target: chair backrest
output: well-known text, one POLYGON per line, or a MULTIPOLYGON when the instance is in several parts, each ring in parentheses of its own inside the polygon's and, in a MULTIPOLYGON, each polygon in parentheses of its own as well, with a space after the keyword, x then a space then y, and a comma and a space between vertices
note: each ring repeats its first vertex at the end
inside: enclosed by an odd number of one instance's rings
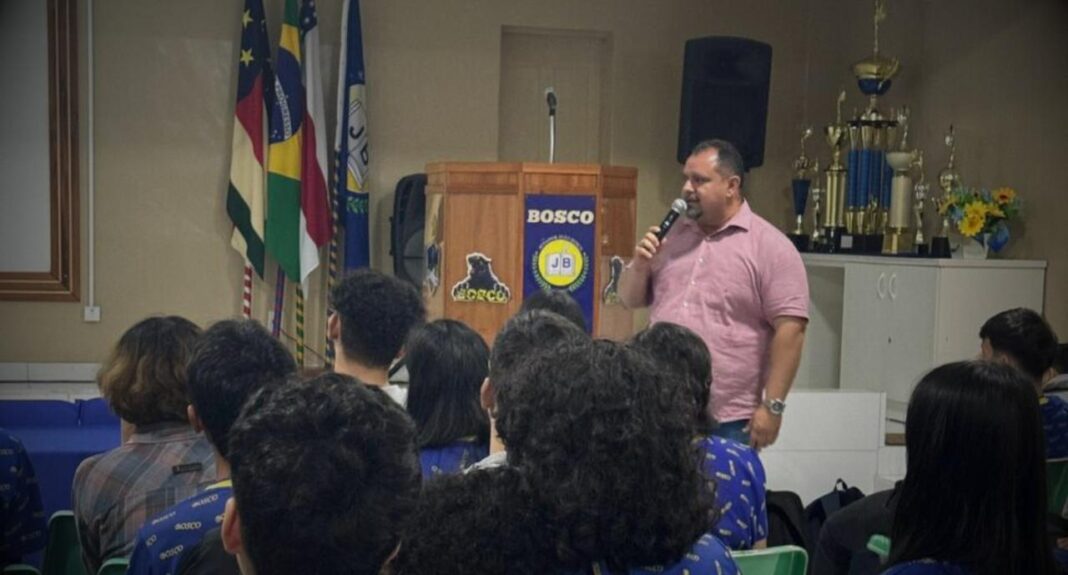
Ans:
POLYGON ((110 408, 107 403, 103 398, 93 398, 91 399, 80 399, 76 401, 79 413, 79 424, 83 426, 105 426, 120 427, 120 419, 110 408))
POLYGON ((125 575, 129 566, 129 560, 126 558, 114 558, 106 561, 100 568, 97 575, 125 575))
POLYGON ((1068 499, 1068 459, 1047 460, 1047 486, 1048 512, 1058 516, 1063 516, 1065 504, 1068 499))
POLYGON ((39 399, 29 400, 0 400, 0 427, 9 428, 20 428, 27 427, 38 428, 42 427, 71 428, 78 427, 78 408, 73 402, 62 400, 39 399))
POLYGON ((781 546, 764 549, 744 551, 733 551, 732 555, 742 575, 806 575, 808 559, 805 549, 797 546, 781 546))
POLYGON ((48 523, 48 536, 43 559, 42 575, 87 575, 81 557, 81 551, 73 513, 67 509, 53 514, 48 523))
POLYGON ((2 571, 3 575, 40 575, 40 572, 33 566, 25 564, 13 564, 5 567, 2 571))

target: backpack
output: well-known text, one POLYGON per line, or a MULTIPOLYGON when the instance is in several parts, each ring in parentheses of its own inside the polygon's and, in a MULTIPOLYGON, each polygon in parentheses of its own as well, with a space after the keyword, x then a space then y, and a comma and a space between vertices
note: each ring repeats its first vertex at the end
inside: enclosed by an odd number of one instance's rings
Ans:
POLYGON ((807 548, 811 557, 815 551, 815 545, 819 538, 820 531, 827 518, 840 509, 865 497, 864 493, 857 488, 848 486, 840 477, 836 482, 832 491, 818 498, 807 506, 804 510, 805 523, 807 527, 807 535, 813 546, 807 548))
POLYGON ((784 545, 795 545, 807 549, 811 549, 805 521, 804 510, 800 497, 796 493, 788 491, 777 491, 767 490, 766 495, 766 502, 768 521, 768 531, 767 546, 772 547, 784 545))

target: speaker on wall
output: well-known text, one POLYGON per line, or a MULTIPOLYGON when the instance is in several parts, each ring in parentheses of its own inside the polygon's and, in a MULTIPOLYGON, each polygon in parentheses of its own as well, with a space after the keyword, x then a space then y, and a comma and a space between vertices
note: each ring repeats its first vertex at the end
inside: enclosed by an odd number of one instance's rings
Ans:
POLYGON ((730 141, 737 147, 742 155, 747 169, 763 165, 772 53, 771 45, 746 38, 711 36, 686 41, 685 50, 677 157, 679 163, 684 163, 693 147, 701 141, 715 138, 730 141))
POLYGON ((390 218, 391 228, 391 236, 390 253, 392 257, 395 276, 420 288, 425 272, 425 251, 424 242, 426 173, 408 175, 400 179, 395 189, 393 213, 390 218))

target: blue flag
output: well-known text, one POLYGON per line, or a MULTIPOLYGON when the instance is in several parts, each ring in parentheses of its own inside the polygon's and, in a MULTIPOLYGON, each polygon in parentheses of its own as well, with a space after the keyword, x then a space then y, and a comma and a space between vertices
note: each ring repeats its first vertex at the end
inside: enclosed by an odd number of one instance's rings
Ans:
POLYGON ((344 270, 369 266, 369 195, 366 190, 369 158, 368 153, 368 138, 365 105, 365 87, 361 24, 358 0, 346 0, 343 9, 341 37, 343 43, 339 63, 339 80, 337 106, 338 127, 335 142, 335 149, 337 156, 336 192, 338 219, 344 231, 344 270))

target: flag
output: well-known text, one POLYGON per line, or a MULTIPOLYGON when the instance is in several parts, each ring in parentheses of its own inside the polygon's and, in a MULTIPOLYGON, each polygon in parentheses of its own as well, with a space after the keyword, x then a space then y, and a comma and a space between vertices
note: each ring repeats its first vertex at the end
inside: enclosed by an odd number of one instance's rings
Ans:
POLYGON ((325 122, 323 112, 323 98, 319 65, 319 36, 315 0, 302 0, 300 18, 302 61, 306 108, 302 130, 303 142, 303 161, 301 172, 300 277, 303 282, 319 264, 319 248, 331 239, 332 232, 326 183, 327 150, 325 140, 325 122))
POLYGON ((267 218, 265 242, 267 252, 275 259, 280 268, 291 281, 301 282, 299 248, 301 201, 302 125, 305 113, 304 97, 301 73, 301 56, 298 0, 286 0, 283 23, 280 35, 274 82, 274 95, 269 124, 269 144, 267 190, 267 218))
POLYGON ((335 151, 337 155, 336 193, 338 217, 344 230, 345 243, 344 254, 344 269, 369 266, 369 196, 366 190, 368 167, 367 123, 364 104, 365 98, 364 64, 362 46, 362 36, 358 0, 346 0, 343 9, 341 40, 343 44, 339 64, 339 80, 337 106, 338 116, 338 127, 335 140, 335 151))
POLYGON ((270 81, 269 46, 262 0, 246 0, 242 16, 241 46, 238 67, 238 83, 233 132, 229 185, 226 200, 226 210, 234 226, 230 244, 241 253, 262 279, 264 272, 264 138, 265 87, 270 81))

